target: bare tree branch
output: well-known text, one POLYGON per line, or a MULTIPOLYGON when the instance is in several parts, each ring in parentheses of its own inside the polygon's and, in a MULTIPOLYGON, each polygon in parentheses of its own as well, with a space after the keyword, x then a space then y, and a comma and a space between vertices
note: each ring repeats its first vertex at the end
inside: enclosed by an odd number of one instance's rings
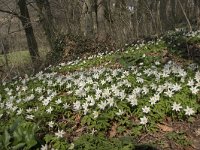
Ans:
POLYGON ((21 18, 21 17, 18 13, 11 11, 0 9, 0 13, 1 12, 13 15, 19 18, 21 18))

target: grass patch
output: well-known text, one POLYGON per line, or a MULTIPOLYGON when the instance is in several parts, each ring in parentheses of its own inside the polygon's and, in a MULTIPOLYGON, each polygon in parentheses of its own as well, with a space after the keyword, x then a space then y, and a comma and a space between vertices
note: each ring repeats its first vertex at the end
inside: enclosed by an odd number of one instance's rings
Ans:
MULTIPOLYGON (((31 62, 30 55, 28 51, 15 51, 17 52, 12 52, 7 54, 7 56, 9 64, 9 65, 13 66, 11 65, 19 66, 25 63, 29 63, 31 62)), ((5 63, 5 59, 3 55, 0 55, 0 61, 4 63, 5 63)))
MULTIPOLYGON (((31 63, 31 59, 29 51, 14 51, 16 52, 11 52, 7 54, 7 56, 9 64, 10 65, 15 67, 18 66, 25 64, 29 64, 31 63)), ((40 50, 40 55, 43 60, 45 57, 46 52, 44 50, 40 50)), ((0 62, 4 64, 5 64, 5 59, 4 55, 0 55, 0 62)))

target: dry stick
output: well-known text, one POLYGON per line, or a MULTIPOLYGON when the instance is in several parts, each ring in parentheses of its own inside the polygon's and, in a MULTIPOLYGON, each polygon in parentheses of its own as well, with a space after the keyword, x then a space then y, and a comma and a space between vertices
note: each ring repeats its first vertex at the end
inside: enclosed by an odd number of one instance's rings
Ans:
POLYGON ((192 27, 186 13, 180 1, 181 0, 178 0, 178 2, 185 17, 187 21, 189 28, 190 31, 192 31, 192 27))
POLYGON ((8 66, 8 62, 7 51, 6 53, 5 48, 3 44, 3 41, 1 39, 1 44, 4 56, 6 63, 7 68, 8 66))
POLYGON ((2 80, 3 83, 7 78, 8 77, 12 77, 10 76, 11 70, 15 67, 13 66, 9 68, 8 69, 5 76, 2 80))

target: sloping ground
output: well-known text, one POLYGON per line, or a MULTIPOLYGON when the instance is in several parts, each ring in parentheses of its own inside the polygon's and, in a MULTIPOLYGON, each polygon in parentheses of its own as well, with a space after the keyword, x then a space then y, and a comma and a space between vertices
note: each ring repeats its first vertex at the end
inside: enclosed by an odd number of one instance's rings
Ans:
POLYGON ((82 59, 66 63, 62 63, 58 66, 46 68, 44 72, 40 72, 34 76, 16 79, 12 82, 6 83, 0 86, 1 95, 0 98, 1 105, 0 115, 1 119, 0 126, 0 146, 4 149, 20 149, 24 148, 29 149, 47 149, 51 147, 58 149, 125 149, 123 150, 135 149, 199 149, 200 137, 200 119, 199 115, 200 109, 200 73, 198 64, 192 63, 176 56, 171 54, 167 44, 162 39, 155 42, 150 42, 143 44, 132 45, 124 51, 119 51, 91 56, 86 59, 82 59))
POLYGON ((179 30, 181 31, 173 32, 172 32, 164 36, 164 40, 166 41, 168 47, 171 51, 171 52, 176 54, 182 57, 183 58, 192 60, 197 63, 200 63, 200 31, 198 30, 193 32, 189 32, 189 33, 183 30, 179 30))

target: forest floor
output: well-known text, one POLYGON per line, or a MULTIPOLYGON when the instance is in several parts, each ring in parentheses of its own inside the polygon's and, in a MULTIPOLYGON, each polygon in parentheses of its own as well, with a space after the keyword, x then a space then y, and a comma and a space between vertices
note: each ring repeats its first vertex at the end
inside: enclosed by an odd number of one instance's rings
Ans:
POLYGON ((56 66, 50 66, 35 75, 20 77, 11 81, 5 82, 0 86, 0 146, 4 149, 63 149, 110 150, 114 149, 125 150, 138 149, 147 150, 151 149, 172 150, 200 150, 200 83, 199 56, 197 55, 199 51, 200 36, 199 32, 179 34, 174 33, 170 36, 153 41, 145 42, 127 46, 125 50, 109 51, 99 54, 87 54, 89 57, 67 62, 63 62, 56 66), (185 47, 185 41, 189 42, 185 47))

